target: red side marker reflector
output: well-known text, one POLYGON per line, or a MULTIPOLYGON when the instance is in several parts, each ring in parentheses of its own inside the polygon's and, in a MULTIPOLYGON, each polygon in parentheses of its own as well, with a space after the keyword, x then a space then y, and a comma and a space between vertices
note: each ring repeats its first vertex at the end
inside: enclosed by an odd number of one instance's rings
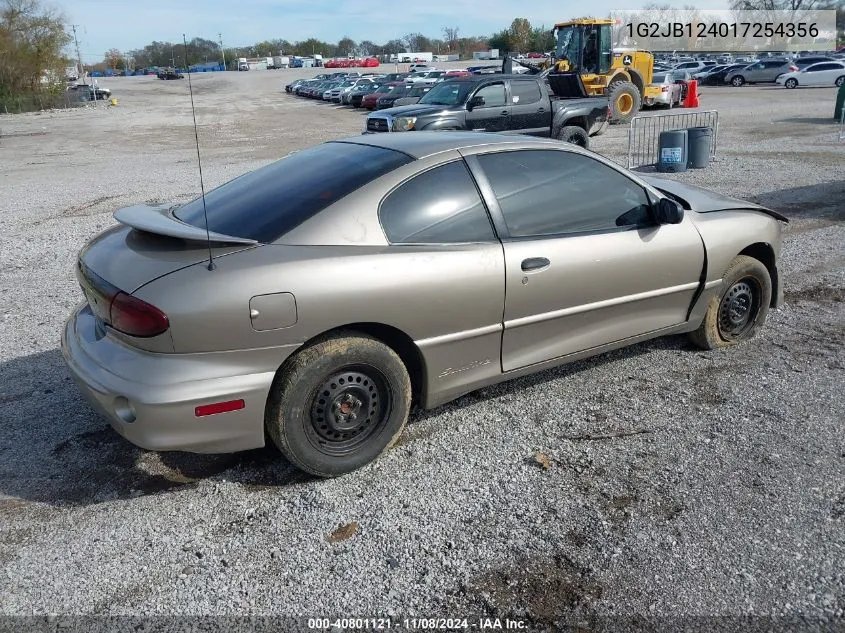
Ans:
POLYGON ((196 417, 200 417, 239 410, 245 408, 245 403, 243 399, 235 400, 199 406, 195 408, 195 413, 196 417))

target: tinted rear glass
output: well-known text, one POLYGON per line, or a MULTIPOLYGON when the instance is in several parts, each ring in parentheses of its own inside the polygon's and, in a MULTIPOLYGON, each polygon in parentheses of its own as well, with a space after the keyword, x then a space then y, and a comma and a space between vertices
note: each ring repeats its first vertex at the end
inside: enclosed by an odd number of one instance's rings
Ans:
MULTIPOLYGON (((297 152, 257 170, 245 174, 207 193, 206 198, 209 230, 223 234, 256 240, 263 243, 272 242, 338 200, 371 181, 413 160, 409 155, 388 149, 347 143, 330 142, 297 152)), ((175 211, 175 216, 186 223, 205 228, 202 199, 198 198, 175 211)))

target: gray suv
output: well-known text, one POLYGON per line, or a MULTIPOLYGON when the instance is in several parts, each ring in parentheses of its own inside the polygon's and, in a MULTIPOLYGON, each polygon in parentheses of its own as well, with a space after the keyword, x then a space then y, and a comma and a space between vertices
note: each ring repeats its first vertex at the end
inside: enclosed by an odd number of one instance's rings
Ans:
POLYGON ((773 59, 769 60, 762 60, 751 64, 743 68, 734 70, 726 74, 725 78, 725 82, 737 87, 741 86, 746 83, 774 83, 779 75, 789 72, 797 71, 798 67, 791 61, 784 59, 773 59))

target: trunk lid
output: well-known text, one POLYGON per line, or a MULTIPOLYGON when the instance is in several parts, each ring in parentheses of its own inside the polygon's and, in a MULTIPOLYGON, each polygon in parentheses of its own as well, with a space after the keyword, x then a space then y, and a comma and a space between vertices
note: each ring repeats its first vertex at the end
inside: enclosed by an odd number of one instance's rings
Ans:
MULTIPOLYGON (((172 205, 147 206, 139 205, 116 211, 114 216, 121 224, 110 229, 93 238, 80 252, 79 262, 90 271, 126 293, 131 294, 147 283, 173 272, 209 259, 209 250, 205 229, 184 223, 173 217, 171 211, 172 205)), ((254 247, 257 243, 252 240, 221 235, 211 232, 211 255, 217 257, 254 247)))

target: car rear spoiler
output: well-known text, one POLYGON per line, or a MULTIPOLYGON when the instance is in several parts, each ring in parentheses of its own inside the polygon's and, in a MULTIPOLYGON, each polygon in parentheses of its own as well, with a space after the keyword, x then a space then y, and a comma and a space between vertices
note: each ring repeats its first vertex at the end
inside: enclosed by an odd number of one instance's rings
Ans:
POLYGON ((205 228, 196 226, 183 222, 174 216, 172 211, 176 206, 171 204, 154 206, 141 204, 120 209, 115 212, 113 217, 119 222, 132 228, 150 233, 188 240, 221 243, 248 244, 253 245, 258 243, 256 240, 226 235, 211 231, 207 232, 205 228))

